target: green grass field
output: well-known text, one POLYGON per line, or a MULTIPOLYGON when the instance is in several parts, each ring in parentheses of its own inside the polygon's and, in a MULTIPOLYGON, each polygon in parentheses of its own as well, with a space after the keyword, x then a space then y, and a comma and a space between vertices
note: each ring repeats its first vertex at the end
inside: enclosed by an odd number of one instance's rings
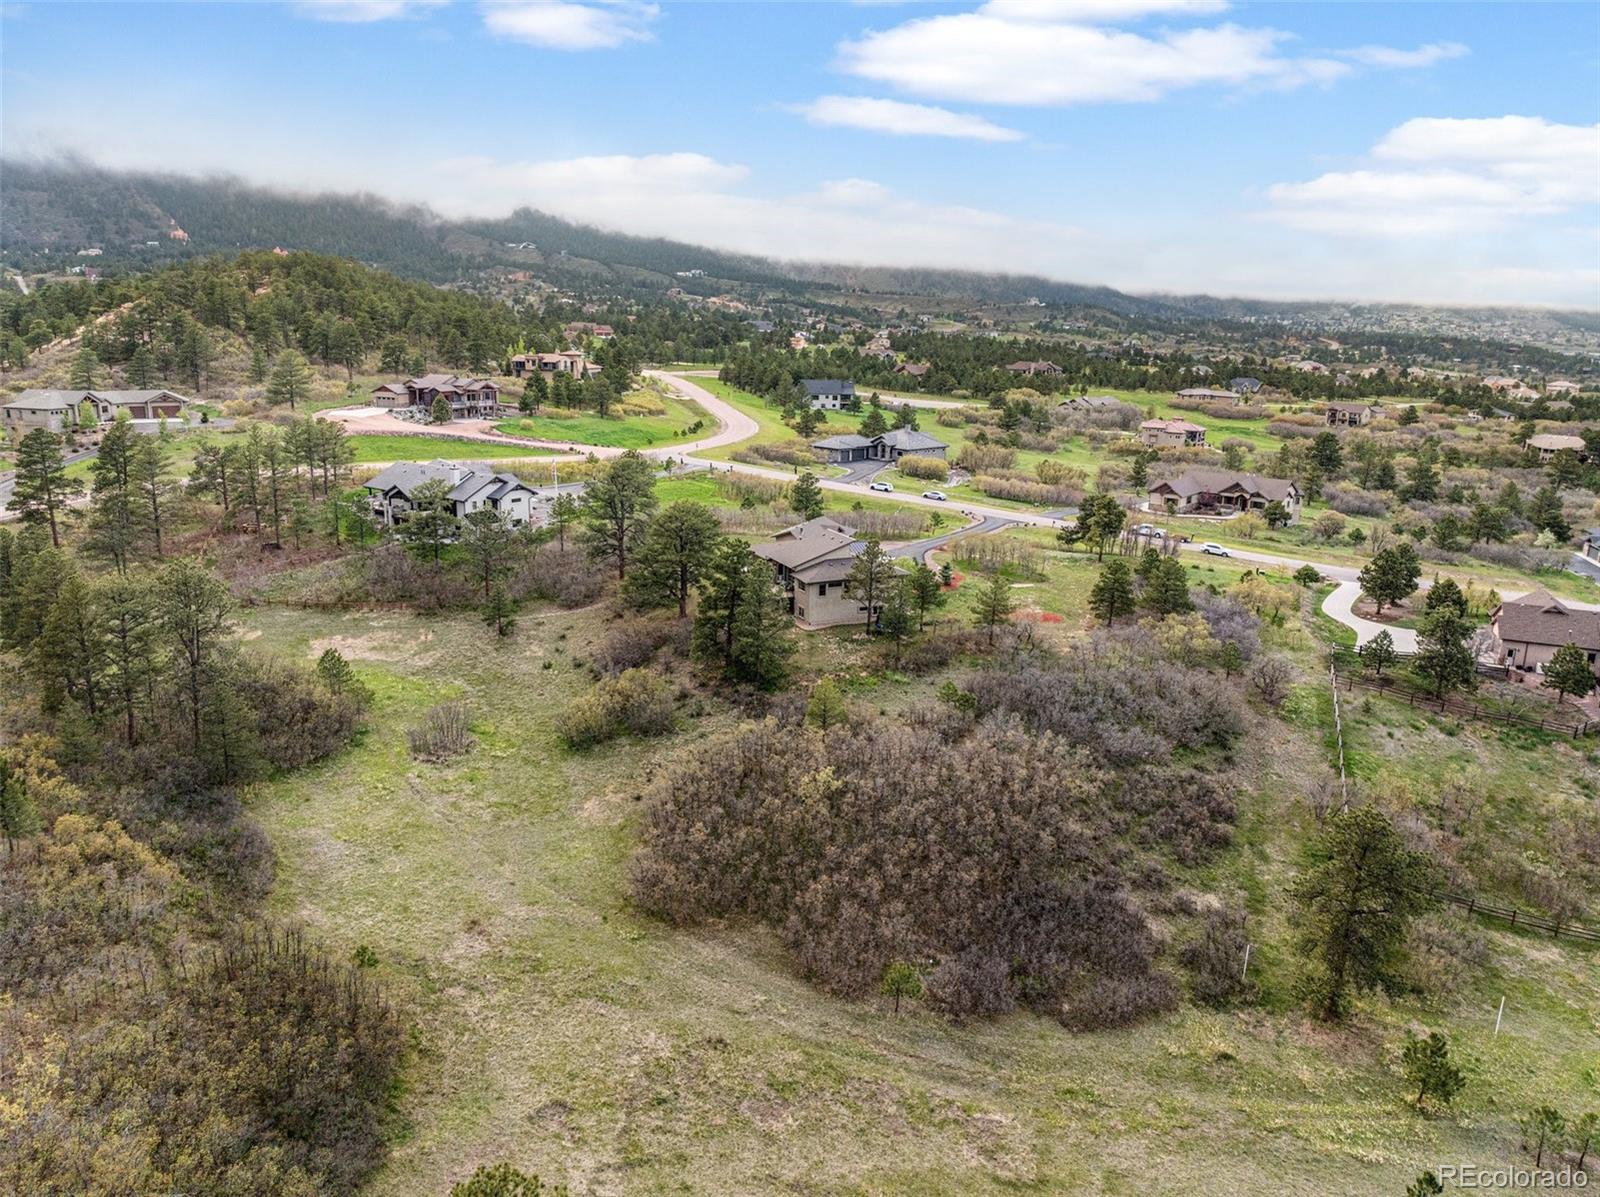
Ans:
POLYGON ((422 435, 412 436, 400 434, 353 434, 348 438, 358 464, 394 461, 427 461, 441 458, 482 460, 544 457, 554 455, 560 451, 520 445, 497 445, 493 443, 422 435))
POLYGON ((651 392, 651 400, 666 408, 661 414, 631 415, 621 418, 603 418, 592 412, 573 412, 549 411, 502 422, 496 427, 509 435, 571 443, 580 447, 588 445, 624 448, 646 448, 690 441, 714 431, 714 423, 696 404, 673 396, 661 396, 651 392), (698 431, 689 431, 698 422, 701 426, 698 431))
MULTIPOLYGON (((1590 951, 1480 926, 1490 957, 1425 1000, 1365 1000, 1350 1032, 1330 1033, 1294 1007, 1282 898, 1310 824, 1298 787, 1326 762, 1326 706, 1312 672, 1285 721, 1258 716, 1235 756, 1242 793, 1237 844, 1204 871, 1206 884, 1242 891, 1250 905, 1262 1005, 1227 1014, 1190 1008, 1129 1030, 1078 1035, 1030 1014, 959 1026, 914 1006, 896 1017, 883 1002, 831 999, 797 977, 771 934, 735 925, 677 931, 638 914, 626 898, 625 867, 637 835, 639 788, 666 759, 704 751, 707 737, 738 718, 714 709, 657 745, 622 741, 590 754, 572 754, 554 736, 555 715, 590 683, 583 662, 608 623, 603 611, 526 613, 514 639, 497 644, 474 615, 453 618, 256 608, 241 615, 253 645, 309 660, 330 644, 341 649, 377 694, 369 733, 339 758, 255 788, 247 800, 279 852, 276 912, 307 924, 340 955, 365 944, 414 1031, 405 1081, 394 1102, 392 1156, 367 1189, 376 1197, 437 1197, 479 1164, 503 1159, 581 1191, 932 1194, 1067 1192, 1235 1197, 1242 1193, 1392 1195, 1437 1161, 1503 1162, 1515 1158, 1513 1116, 1537 1101, 1593 1106, 1596 967, 1590 951), (1407 1027, 1447 1029, 1473 1077, 1453 1114, 1425 1118, 1411 1111, 1395 1053, 1407 1027), (450 765, 416 764, 405 750, 405 729, 434 701, 460 696, 474 712, 475 750, 450 765), (1492 1035, 1500 997, 1507 997, 1507 1024, 1492 1035)), ((1447 726, 1429 715, 1358 702, 1347 745, 1362 776, 1394 777, 1421 792, 1432 770, 1491 770, 1507 826, 1527 831, 1553 803, 1581 801, 1593 778, 1570 748, 1447 726)), ((887 676, 870 689, 871 701, 894 710, 934 684, 887 676)), ((846 635, 816 638, 814 652, 836 660, 852 643, 846 635)), ((1290 627, 1278 648, 1309 660, 1310 638, 1290 627)))

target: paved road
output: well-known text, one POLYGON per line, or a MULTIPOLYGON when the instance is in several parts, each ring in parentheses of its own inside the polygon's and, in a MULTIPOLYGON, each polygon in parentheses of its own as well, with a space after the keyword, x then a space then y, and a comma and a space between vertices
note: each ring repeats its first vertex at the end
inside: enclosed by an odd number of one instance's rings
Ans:
POLYGON ((1008 518, 987 517, 946 533, 893 547, 889 550, 890 556, 923 561, 929 552, 941 547, 961 535, 995 532, 1019 522, 1008 518))
POLYGON ((1568 567, 1569 571, 1600 582, 1600 565, 1586 558, 1578 553, 1573 553, 1568 567))

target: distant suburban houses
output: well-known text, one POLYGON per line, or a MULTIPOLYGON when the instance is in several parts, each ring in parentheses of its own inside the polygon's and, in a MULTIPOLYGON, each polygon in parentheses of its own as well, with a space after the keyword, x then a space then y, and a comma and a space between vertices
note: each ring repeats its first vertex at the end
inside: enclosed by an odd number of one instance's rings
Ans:
POLYGON ((1238 377, 1230 380, 1229 386, 1232 391, 1239 394, 1254 394, 1260 391, 1263 385, 1261 380, 1249 377, 1238 377))
POLYGON ((802 383, 811 407, 818 410, 837 410, 856 397, 854 381, 834 379, 803 379, 802 383))
POLYGON ((1168 509, 1175 514, 1224 514, 1247 511, 1261 511, 1274 501, 1282 505, 1292 524, 1299 520, 1302 504, 1301 492, 1296 482, 1234 471, 1211 469, 1194 469, 1173 480, 1157 483, 1149 488, 1149 505, 1152 510, 1168 509))
MULTIPOLYGON (((771 543, 751 546, 754 553, 772 564, 778 584, 784 589, 789 611, 801 627, 816 628, 866 622, 866 606, 847 593, 846 578, 866 543, 855 536, 854 529, 828 517, 819 517, 783 530, 771 543)), ((875 604, 874 619, 881 613, 881 604, 875 604)))
POLYGON ((890 430, 878 436, 869 438, 856 434, 842 434, 813 442, 812 447, 820 453, 832 464, 846 464, 866 460, 895 462, 907 454, 944 459, 949 446, 937 438, 919 430, 906 428, 890 430))
POLYGON ((415 508, 415 494, 420 487, 429 482, 441 482, 449 487, 447 498, 453 514, 459 518, 484 509, 497 512, 507 524, 514 527, 538 523, 536 509, 544 497, 512 474, 491 472, 479 464, 436 460, 425 463, 402 462, 389 466, 365 484, 374 516, 385 526, 392 527, 404 523, 415 508))
POLYGON ((896 369, 895 373, 912 377, 921 377, 927 374, 930 369, 929 364, 919 363, 902 363, 896 369))
POLYGON ((1170 447, 1201 446, 1205 444, 1206 429, 1185 419, 1152 419, 1141 422, 1138 435, 1139 442, 1152 447, 1170 447))
POLYGON ((559 352, 518 354, 511 357, 510 362, 512 375, 518 379, 535 375, 553 376, 557 374, 564 374, 581 381, 599 372, 599 368, 588 363, 586 356, 581 350, 573 349, 559 352))
POLYGON ((1568 380, 1557 379, 1547 383, 1545 389, 1547 394, 1579 394, 1583 388, 1578 383, 1568 380))
POLYGON ((1584 651, 1592 671, 1600 675, 1600 612, 1570 608, 1542 588, 1518 598, 1504 601, 1490 617, 1496 662, 1521 671, 1542 673, 1558 649, 1570 643, 1584 651))
POLYGON ((1370 423, 1371 419, 1382 410, 1378 405, 1358 402, 1334 402, 1328 404, 1325 409, 1326 423, 1330 426, 1364 426, 1370 423))
POLYGON ((613 326, 589 322, 573 322, 564 326, 563 333, 570 340, 575 340, 582 336, 588 336, 598 340, 608 340, 615 336, 613 326))
POLYGON ((1052 362, 1046 361, 1018 361, 1009 364, 1004 368, 1012 373, 1031 376, 1036 375, 1059 375, 1063 373, 1062 368, 1052 362))
POLYGON ((184 409, 194 401, 169 390, 66 390, 28 389, 0 408, 0 425, 18 437, 38 427, 58 434, 110 423, 123 411, 135 422, 183 419, 184 409))
POLYGON ((1184 389, 1177 392, 1179 398, 1204 401, 1213 401, 1235 403, 1240 402, 1240 394, 1231 390, 1222 390, 1210 388, 1197 387, 1184 389))
POLYGON ((493 419, 499 416, 499 387, 494 381, 441 374, 429 374, 400 382, 383 384, 372 391, 372 404, 410 418, 427 419, 436 398, 443 397, 449 405, 452 419, 493 419))

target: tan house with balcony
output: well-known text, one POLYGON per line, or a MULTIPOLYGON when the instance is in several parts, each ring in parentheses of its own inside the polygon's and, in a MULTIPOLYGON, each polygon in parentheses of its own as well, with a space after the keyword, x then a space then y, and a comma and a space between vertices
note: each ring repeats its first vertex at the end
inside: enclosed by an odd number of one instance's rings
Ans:
POLYGON ((1600 612, 1570 608, 1542 588, 1515 599, 1504 601, 1491 616, 1491 628, 1496 662, 1524 672, 1542 673, 1559 649, 1570 642, 1585 652, 1592 671, 1600 678, 1600 612))
POLYGON ((1181 419, 1153 419, 1142 422, 1139 429, 1138 438, 1142 444, 1153 447, 1192 447, 1205 445, 1206 430, 1203 426, 1181 419))
POLYGON ((1227 470, 1193 469, 1173 480, 1160 482, 1150 487, 1148 505, 1151 511, 1170 510, 1173 514, 1230 515, 1236 512, 1263 511, 1273 502, 1279 503, 1287 513, 1291 524, 1299 520, 1302 507, 1302 496, 1296 482, 1227 470))
POLYGON ((1325 409, 1326 423, 1330 426, 1365 426, 1380 412, 1380 408, 1374 404, 1355 402, 1334 402, 1326 405, 1325 409))
POLYGON ((1565 450, 1571 451, 1581 456, 1585 454, 1586 444, 1581 436, 1545 433, 1532 436, 1527 439, 1526 446, 1537 452, 1540 462, 1547 462, 1558 453, 1565 450))
MULTIPOLYGON (((847 580, 857 556, 865 549, 865 542, 855 537, 853 529, 828 517, 817 517, 781 531, 771 543, 751 546, 754 554, 771 563, 778 584, 783 588, 788 607, 797 624, 805 629, 867 623, 866 605, 847 593, 847 580)), ((881 613, 882 603, 875 603, 872 615, 874 622, 881 613)))

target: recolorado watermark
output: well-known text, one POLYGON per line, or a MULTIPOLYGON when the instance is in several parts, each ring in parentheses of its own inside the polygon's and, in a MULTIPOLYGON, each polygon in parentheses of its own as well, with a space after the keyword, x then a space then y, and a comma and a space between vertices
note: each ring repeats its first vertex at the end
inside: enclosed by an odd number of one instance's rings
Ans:
POLYGON ((1542 1168, 1515 1166, 1486 1166, 1469 1164, 1439 1164, 1434 1170, 1437 1179, 1446 1185, 1465 1190, 1513 1191, 1526 1190, 1566 1191, 1585 1188, 1590 1184, 1587 1171, 1569 1166, 1558 1168, 1542 1168))

